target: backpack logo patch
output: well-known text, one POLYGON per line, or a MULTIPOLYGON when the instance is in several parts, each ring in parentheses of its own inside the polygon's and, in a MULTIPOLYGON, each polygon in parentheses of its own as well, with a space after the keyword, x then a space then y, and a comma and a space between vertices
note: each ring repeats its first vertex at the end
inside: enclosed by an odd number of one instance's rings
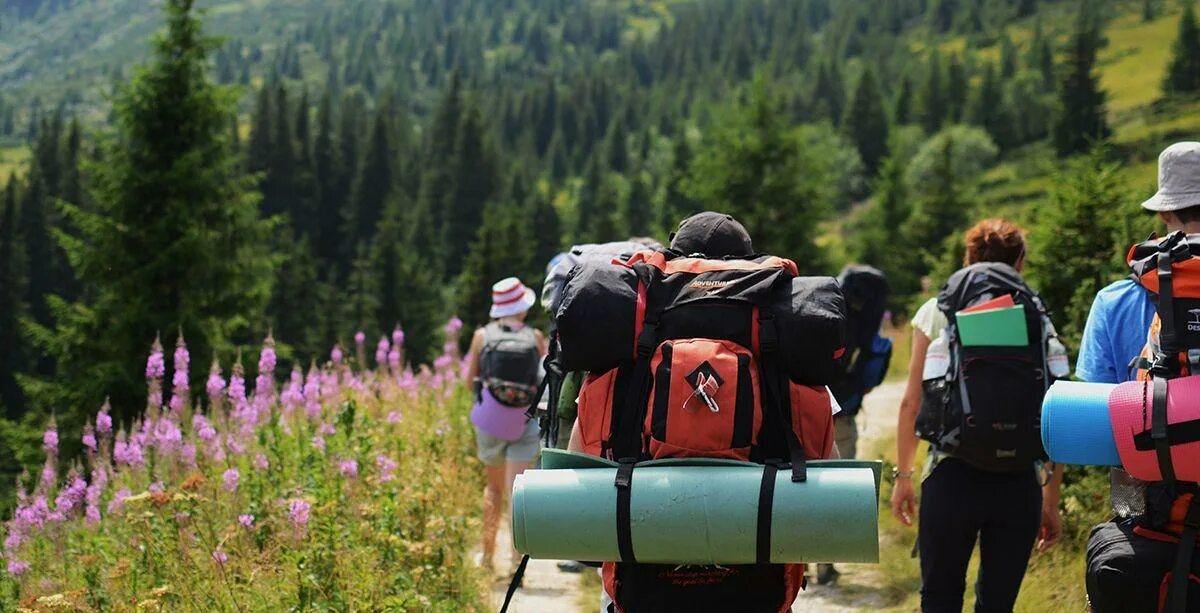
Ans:
POLYGON ((1200 308, 1192 309, 1188 311, 1191 319, 1187 324, 1188 331, 1193 332, 1200 332, 1200 308))
POLYGON ((701 403, 714 413, 720 412, 720 408, 714 398, 724 381, 709 362, 705 360, 684 379, 692 387, 693 393, 685 400, 683 409, 688 412, 694 410, 692 405, 694 399, 701 403))

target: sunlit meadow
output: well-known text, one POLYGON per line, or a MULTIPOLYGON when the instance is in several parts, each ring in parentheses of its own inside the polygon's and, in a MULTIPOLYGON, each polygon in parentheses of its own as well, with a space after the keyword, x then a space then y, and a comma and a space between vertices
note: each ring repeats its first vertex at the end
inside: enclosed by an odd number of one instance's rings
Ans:
POLYGON ((431 369, 409 370, 403 366, 403 332, 398 329, 371 346, 360 331, 351 350, 334 347, 324 365, 278 374, 273 340, 264 341, 253 382, 245 380, 240 362, 226 368, 212 363, 204 390, 188 389, 192 360, 182 338, 168 352, 156 341, 145 364, 149 404, 142 420, 125 429, 116 428, 104 405, 81 434, 86 456, 76 461, 59 457, 59 433, 51 423, 42 437, 47 459, 40 473, 24 478, 14 515, 0 530, 4 542, 0 568, 0 609, 137 610, 301 610, 471 610, 484 599, 478 572, 469 562, 481 478, 473 459, 462 364, 455 347, 462 322, 447 323, 447 348, 431 369), (171 381, 163 380, 171 360, 171 381))

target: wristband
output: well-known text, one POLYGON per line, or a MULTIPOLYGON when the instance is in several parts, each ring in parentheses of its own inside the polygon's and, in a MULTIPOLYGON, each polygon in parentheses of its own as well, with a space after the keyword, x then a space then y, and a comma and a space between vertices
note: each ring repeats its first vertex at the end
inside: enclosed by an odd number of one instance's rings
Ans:
POLYGON ((892 472, 892 476, 893 480, 900 479, 910 479, 915 472, 911 469, 902 473, 897 467, 893 467, 892 472))

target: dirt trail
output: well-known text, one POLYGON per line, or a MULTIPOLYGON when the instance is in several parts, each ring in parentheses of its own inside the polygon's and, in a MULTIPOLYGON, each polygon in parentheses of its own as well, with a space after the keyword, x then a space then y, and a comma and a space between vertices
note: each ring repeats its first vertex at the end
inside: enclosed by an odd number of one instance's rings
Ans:
MULTIPOLYGON (((877 569, 874 565, 838 565, 841 576, 837 585, 832 587, 816 586, 814 581, 793 606, 794 613, 843 613, 884 608, 887 603, 883 594, 878 590, 877 569)), ((518 613, 562 613, 580 611, 580 575, 560 572, 554 560, 531 560, 526 571, 524 587, 517 591, 509 610, 518 613)), ((865 406, 858 416, 860 436, 858 445, 860 456, 869 459, 877 442, 894 431, 900 399, 903 393, 903 382, 889 382, 874 390, 865 400, 865 406)), ((503 600, 508 582, 506 577, 503 581, 497 580, 493 586, 493 598, 497 611, 503 600)), ((497 552, 509 551, 510 535, 507 529, 501 529, 497 552)), ((594 600, 599 609, 599 593, 594 600)), ((506 518, 502 524, 505 528, 509 525, 506 518)))

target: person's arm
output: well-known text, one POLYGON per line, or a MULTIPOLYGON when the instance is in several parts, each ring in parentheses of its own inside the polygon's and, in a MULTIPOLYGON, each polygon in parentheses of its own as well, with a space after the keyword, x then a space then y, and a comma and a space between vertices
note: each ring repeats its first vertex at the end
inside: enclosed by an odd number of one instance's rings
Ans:
POLYGON ((1051 474, 1047 483, 1043 488, 1042 521, 1037 548, 1040 553, 1049 549, 1059 542, 1062 532, 1062 527, 1059 507, 1063 474, 1063 466, 1060 464, 1050 463, 1051 474))
POLYGON ((479 375, 479 360, 484 342, 484 330, 482 328, 475 330, 466 358, 468 365, 468 370, 465 382, 469 389, 475 390, 475 382, 479 375))
POLYGON ((915 492, 913 487, 914 465, 918 441, 915 431, 915 425, 923 395, 922 382, 926 353, 931 341, 923 332, 914 328, 913 333, 912 353, 906 387, 899 411, 897 430, 897 477, 894 485, 891 503, 892 512, 896 519, 907 526, 911 526, 916 516, 916 505, 915 492))
POLYGON ((584 446, 582 439, 581 430, 578 423, 578 419, 577 418, 571 430, 571 434, 567 450, 581 453, 585 453, 584 446))

